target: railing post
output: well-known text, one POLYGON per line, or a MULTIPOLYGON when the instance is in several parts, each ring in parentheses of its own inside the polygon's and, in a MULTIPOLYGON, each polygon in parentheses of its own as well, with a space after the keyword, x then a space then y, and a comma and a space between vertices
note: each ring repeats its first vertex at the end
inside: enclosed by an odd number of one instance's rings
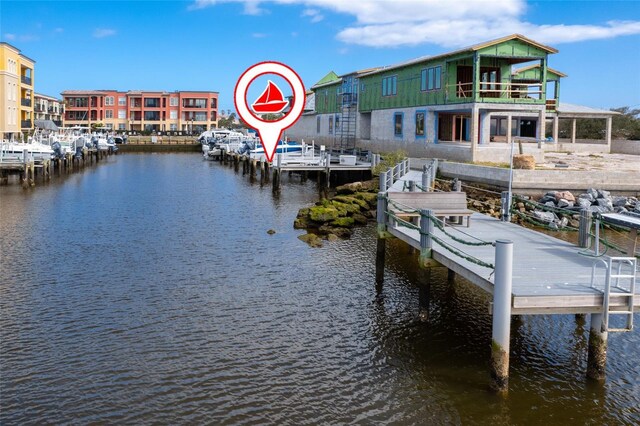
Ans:
POLYGON ((491 375, 491 388, 496 391, 503 392, 508 389, 509 363, 510 324, 511 320, 512 278, 513 254, 513 242, 506 240, 497 240, 495 247, 495 267, 493 299, 492 336, 490 371, 491 375))
POLYGON ((501 220, 505 222, 511 222, 511 195, 509 191, 503 191, 501 194, 501 220))
POLYGON ((388 171, 389 175, 388 184, 388 188, 389 188, 393 185, 394 181, 394 168, 389 168, 388 171))
POLYGON ((411 180, 409 182, 408 180, 409 188, 409 192, 415 192, 416 190, 416 186, 415 181, 411 180))
POLYGON ((432 243, 433 245, 432 237, 434 230, 434 226, 431 219, 433 216, 433 210, 429 209, 422 209, 420 212, 420 265, 423 266, 427 264, 429 259, 432 257, 432 243))
POLYGON ((429 183, 427 171, 428 169, 427 165, 426 164, 423 166, 422 179, 422 191, 428 191, 428 187, 429 183))
POLYGON ((387 178, 386 176, 387 172, 381 172, 379 176, 379 188, 380 192, 385 193, 387 190, 386 184, 387 178))
POLYGON ((457 192, 461 192, 462 190, 462 182, 456 178, 454 185, 454 191, 457 192))
POLYGON ((591 244, 590 233, 592 222, 591 213, 586 209, 580 209, 579 226, 579 247, 584 248, 589 248, 591 244))

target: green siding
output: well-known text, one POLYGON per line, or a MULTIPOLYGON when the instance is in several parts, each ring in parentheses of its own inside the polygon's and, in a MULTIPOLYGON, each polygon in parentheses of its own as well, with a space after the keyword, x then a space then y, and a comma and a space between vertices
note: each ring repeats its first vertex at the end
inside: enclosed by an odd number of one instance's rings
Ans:
POLYGON ((542 58, 546 57, 547 53, 546 51, 535 46, 528 44, 521 40, 513 39, 495 45, 489 46, 479 50, 478 53, 482 56, 516 57, 525 58, 542 58))
POLYGON ((336 82, 336 83, 318 88, 314 89, 315 95, 315 105, 316 113, 322 114, 329 113, 336 113, 339 111, 337 103, 337 92, 341 87, 341 82, 336 82))

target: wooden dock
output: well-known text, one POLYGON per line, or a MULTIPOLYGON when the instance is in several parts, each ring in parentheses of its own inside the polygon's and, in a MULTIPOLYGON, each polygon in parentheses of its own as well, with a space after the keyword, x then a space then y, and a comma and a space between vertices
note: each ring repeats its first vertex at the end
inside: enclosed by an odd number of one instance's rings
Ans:
MULTIPOLYGON (((471 214, 469 227, 455 226, 438 220, 435 212, 426 208, 410 213, 410 209, 394 203, 389 194, 419 187, 425 191, 431 191, 431 180, 436 170, 414 171, 401 164, 381 177, 381 190, 378 203, 378 226, 379 232, 377 265, 384 267, 384 238, 394 237, 421 251, 420 262, 422 267, 443 266, 492 295, 493 331, 491 384, 495 390, 506 390, 508 381, 508 368, 510 321, 511 315, 552 314, 591 314, 591 329, 589 343, 589 364, 587 376, 603 380, 606 358, 607 333, 613 330, 608 316, 622 315, 628 320, 624 330, 632 328, 634 311, 640 310, 640 289, 635 287, 636 261, 632 254, 615 258, 599 255, 573 244, 527 228, 478 213, 471 214)), ((428 198, 418 192, 405 192, 402 197, 428 198)), ((382 279, 383 274, 378 270, 376 276, 382 279)))
POLYGON ((367 173, 372 171, 373 167, 381 161, 379 155, 372 155, 371 161, 364 161, 356 156, 348 155, 350 161, 346 162, 343 154, 330 152, 322 152, 318 155, 296 156, 285 156, 277 153, 273 162, 269 162, 264 159, 253 158, 246 154, 241 154, 234 152, 226 152, 223 148, 215 158, 225 164, 233 165, 237 171, 242 166, 243 173, 247 173, 254 178, 259 171, 261 180, 272 182, 273 192, 280 191, 280 178, 283 173, 299 173, 303 180, 307 179, 308 173, 315 173, 319 181, 324 181, 328 187, 332 177, 345 172, 360 172, 367 173))
POLYGON ((38 180, 45 182, 50 180, 53 176, 57 175, 65 174, 82 169, 86 166, 99 162, 106 157, 115 153, 109 150, 99 150, 95 148, 88 148, 84 147, 81 157, 68 153, 61 157, 44 160, 34 160, 29 154, 20 159, 12 158, 3 158, 0 162, 0 185, 5 185, 9 184, 9 179, 11 175, 17 175, 19 183, 25 188, 34 187, 38 180))

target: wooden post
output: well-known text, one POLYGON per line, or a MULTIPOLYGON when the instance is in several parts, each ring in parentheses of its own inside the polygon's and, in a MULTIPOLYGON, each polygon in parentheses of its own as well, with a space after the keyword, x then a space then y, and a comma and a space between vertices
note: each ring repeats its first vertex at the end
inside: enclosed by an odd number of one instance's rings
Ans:
POLYGON ((493 301, 492 336, 490 373, 491 377, 490 387, 493 391, 504 392, 508 390, 510 333, 511 313, 512 281, 513 247, 513 242, 506 240, 497 240, 495 251, 495 271, 493 301))
POLYGON ((419 287, 419 320, 426 323, 429 319, 430 299, 431 275, 431 268, 427 268, 424 272, 425 276, 421 279, 418 285, 419 287))
POLYGON ((591 379, 600 381, 605 379, 606 359, 608 336, 608 332, 603 329, 603 323, 604 315, 601 313, 591 313, 591 320, 588 347, 587 377, 591 379))
POLYGON ((409 192, 415 192, 416 190, 416 186, 415 181, 411 180, 408 182, 409 186, 409 192))
POLYGON ((379 176, 379 188, 382 193, 387 192, 387 186, 386 188, 387 178, 387 172, 385 171, 386 172, 381 172, 379 176))
POLYGON ((579 236, 578 241, 579 247, 584 248, 589 248, 591 243, 590 232, 592 224, 592 219, 591 214, 588 210, 584 208, 580 210, 579 227, 579 236))
POLYGON ((426 267, 431 263, 430 260, 432 256, 432 237, 434 230, 434 225, 432 221, 433 214, 433 210, 429 209, 424 209, 420 211, 420 253, 419 258, 421 267, 426 267))
POLYGON ((376 212, 377 224, 378 235, 380 238, 385 231, 386 233, 387 225, 387 215, 388 203, 385 192, 380 191, 382 192, 378 192, 377 199, 377 208, 376 212))
POLYGON ((461 192, 462 190, 462 181, 458 180, 456 180, 454 186, 454 191, 457 192, 461 192))

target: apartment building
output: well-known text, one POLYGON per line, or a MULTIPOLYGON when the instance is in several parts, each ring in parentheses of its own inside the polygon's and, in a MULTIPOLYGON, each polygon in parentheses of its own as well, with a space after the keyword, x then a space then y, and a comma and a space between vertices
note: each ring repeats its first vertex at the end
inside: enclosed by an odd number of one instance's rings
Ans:
POLYGON ((218 122, 218 92, 202 91, 177 91, 173 92, 155 91, 133 91, 121 92, 113 90, 67 90, 62 93, 64 104, 64 126, 89 126, 98 124, 114 130, 125 131, 150 131, 159 132, 176 131, 194 133, 217 128, 218 122))
POLYGON ((33 119, 34 69, 35 61, 22 54, 20 49, 5 42, 0 42, 0 87, 2 87, 0 99, 0 133, 15 133, 29 130, 33 128, 33 119))
POLYGON ((63 101, 53 97, 37 93, 34 93, 34 120, 49 120, 54 122, 58 126, 62 126, 64 110, 63 101))

